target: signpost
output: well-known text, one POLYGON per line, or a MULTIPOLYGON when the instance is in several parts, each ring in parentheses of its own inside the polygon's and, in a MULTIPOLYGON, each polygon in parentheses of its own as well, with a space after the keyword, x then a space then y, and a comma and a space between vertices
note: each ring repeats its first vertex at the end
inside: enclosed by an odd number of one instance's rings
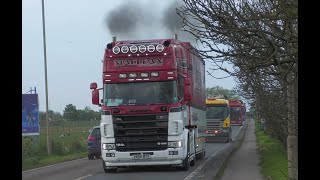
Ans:
POLYGON ((32 139, 34 146, 37 144, 38 139, 40 132, 39 113, 39 107, 38 98, 38 94, 22 94, 22 136, 30 136, 32 139))
POLYGON ((22 136, 26 136, 39 135, 40 130, 39 125, 39 117, 38 98, 38 94, 22 94, 22 136))

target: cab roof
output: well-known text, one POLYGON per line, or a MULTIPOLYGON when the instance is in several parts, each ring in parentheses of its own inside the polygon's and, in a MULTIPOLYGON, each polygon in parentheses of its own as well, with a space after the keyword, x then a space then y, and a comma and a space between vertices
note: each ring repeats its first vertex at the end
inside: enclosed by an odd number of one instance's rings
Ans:
POLYGON ((225 99, 215 98, 207 98, 206 100, 206 104, 229 104, 229 101, 225 99))

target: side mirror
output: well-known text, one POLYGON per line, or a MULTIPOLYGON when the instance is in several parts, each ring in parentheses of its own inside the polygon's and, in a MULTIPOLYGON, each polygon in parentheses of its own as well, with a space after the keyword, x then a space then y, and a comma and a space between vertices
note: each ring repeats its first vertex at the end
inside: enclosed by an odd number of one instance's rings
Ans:
POLYGON ((191 101, 192 97, 191 92, 191 86, 190 88, 191 82, 189 78, 185 78, 184 81, 184 100, 187 101, 191 101))
POLYGON ((100 107, 99 98, 99 90, 97 89, 93 89, 92 92, 92 104, 97 105, 99 105, 100 107))
POLYGON ((90 89, 97 89, 97 84, 98 83, 94 82, 90 84, 90 89))

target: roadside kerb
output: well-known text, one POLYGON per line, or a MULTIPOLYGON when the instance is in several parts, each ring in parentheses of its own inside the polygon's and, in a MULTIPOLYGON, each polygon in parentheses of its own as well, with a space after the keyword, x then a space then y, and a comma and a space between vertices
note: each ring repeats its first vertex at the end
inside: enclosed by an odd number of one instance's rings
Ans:
POLYGON ((226 146, 223 151, 218 152, 199 172, 190 179, 193 180, 199 180, 197 179, 206 180, 214 180, 214 179, 218 173, 223 168, 224 163, 228 160, 228 158, 235 149, 239 146, 243 139, 248 125, 248 123, 247 121, 239 131, 238 136, 234 138, 232 142, 231 142, 227 145, 226 146))

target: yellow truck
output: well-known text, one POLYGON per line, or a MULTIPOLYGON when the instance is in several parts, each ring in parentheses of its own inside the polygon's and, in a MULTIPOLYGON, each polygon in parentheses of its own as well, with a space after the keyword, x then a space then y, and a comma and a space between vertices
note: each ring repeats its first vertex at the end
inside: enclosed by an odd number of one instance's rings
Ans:
POLYGON ((207 136, 206 138, 206 142, 211 142, 222 141, 227 143, 231 141, 232 141, 232 131, 230 121, 230 112, 229 101, 225 99, 219 98, 207 98, 206 101, 206 119, 207 123, 206 127, 206 131, 205 131, 207 136))

